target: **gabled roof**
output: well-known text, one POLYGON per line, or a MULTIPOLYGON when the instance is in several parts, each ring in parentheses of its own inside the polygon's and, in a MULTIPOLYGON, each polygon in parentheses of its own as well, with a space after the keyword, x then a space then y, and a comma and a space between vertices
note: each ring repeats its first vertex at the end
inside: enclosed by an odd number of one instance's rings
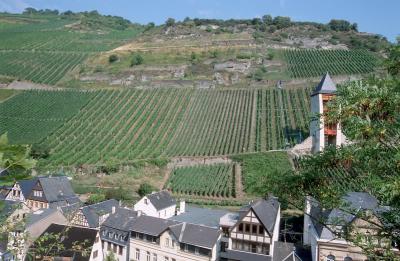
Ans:
POLYGON ((153 236, 158 236, 163 232, 169 228, 170 226, 179 224, 179 222, 174 221, 155 217, 142 215, 143 216, 138 217, 134 223, 131 228, 131 230, 135 232, 142 233, 153 236))
POLYGON ((204 226, 187 223, 181 223, 176 225, 170 226, 169 230, 173 233, 180 243, 183 243, 200 247, 210 249, 215 245, 219 237, 220 233, 220 229, 204 226))
MULTIPOLYGON (((41 234, 43 235, 47 233, 49 234, 58 235, 56 234, 64 235, 57 239, 58 243, 65 247, 62 249, 54 248, 51 254, 57 257, 73 257, 73 260, 80 261, 85 261, 90 259, 90 255, 83 256, 80 252, 72 250, 76 243, 82 244, 85 248, 90 253, 95 240, 97 234, 97 230, 87 228, 77 227, 69 227, 62 225, 56 224, 52 224, 41 234)), ((52 244, 52 239, 48 239, 48 244, 52 244)), ((36 248, 34 242, 32 249, 36 248)))
POLYGON ((274 229, 278 212, 279 210, 280 204, 277 198, 273 197, 266 199, 268 200, 263 199, 252 202, 248 205, 242 208, 239 213, 239 220, 242 220, 248 212, 250 209, 255 213, 259 220, 270 235, 272 236, 274 229))
POLYGON ((105 201, 94 204, 80 208, 87 221, 90 227, 94 228, 99 226, 99 217, 106 214, 111 213, 113 207, 118 208, 119 204, 119 202, 118 201, 114 199, 110 199, 110 200, 105 201))
POLYGON ((31 192, 33 188, 36 184, 38 180, 38 178, 32 178, 34 179, 24 180, 19 180, 18 183, 20 185, 21 191, 25 199, 27 199, 31 193, 31 192))
POLYGON ((192 205, 186 204, 185 212, 176 216, 170 218, 168 219, 180 222, 184 222, 212 227, 218 228, 219 224, 220 218, 230 212, 220 209, 212 209, 199 207, 192 205))
POLYGON ((116 212, 112 214, 106 219, 102 225, 103 226, 105 226, 123 231, 128 231, 131 229, 135 222, 137 218, 138 212, 135 211, 131 209, 121 208, 116 208, 116 212))
POLYGON ((41 177, 40 176, 39 181, 41 185, 45 196, 48 202, 54 202, 66 200, 66 199, 76 197, 76 196, 69 181, 67 177, 63 176, 59 176, 61 177, 41 177))
POLYGON ((336 92, 337 91, 335 83, 334 83, 329 74, 330 73, 326 73, 323 77, 320 82, 317 86, 312 94, 312 96, 318 94, 332 94, 336 92))
POLYGON ((310 213, 316 231, 318 235, 321 239, 326 239, 330 240, 335 238, 336 236, 323 224, 337 226, 335 225, 340 225, 344 226, 352 222, 356 217, 354 214, 358 213, 360 211, 370 211, 378 216, 387 209, 380 206, 376 198, 368 193, 364 192, 350 192, 342 197, 342 205, 340 208, 336 208, 323 210, 320 205, 316 200, 312 199, 311 208, 311 213, 310 213))
POLYGON ((146 196, 150 201, 157 211, 167 208, 171 206, 176 205, 176 201, 171 195, 168 191, 163 190, 163 191, 158 192, 147 195, 146 196))

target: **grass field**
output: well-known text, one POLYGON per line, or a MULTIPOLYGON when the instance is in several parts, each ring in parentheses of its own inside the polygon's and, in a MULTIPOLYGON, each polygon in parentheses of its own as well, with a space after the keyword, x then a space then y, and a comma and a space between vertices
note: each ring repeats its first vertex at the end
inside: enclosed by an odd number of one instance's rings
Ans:
POLYGON ((8 132, 9 140, 13 143, 28 143, 30 144, 39 142, 48 135, 60 126, 68 119, 78 112, 81 107, 90 99, 91 93, 87 92, 67 91, 25 91, 8 99, 0 104, 0 133, 8 132))
POLYGON ((351 74, 361 74, 373 72, 378 63, 377 58, 367 51, 361 50, 345 51, 347 50, 287 50, 284 55, 291 76, 297 78, 318 77, 328 72, 332 75, 351 74))
POLYGON ((184 195, 189 195, 205 197, 227 197, 225 198, 235 197, 235 178, 233 168, 233 164, 216 164, 214 165, 203 165, 177 168, 173 171, 169 180, 167 183, 166 188, 177 194, 184 195))
POLYGON ((75 31, 66 26, 77 21, 68 19, 61 19, 55 16, 30 17, 0 14, 0 59, 2 62, 0 65, 0 75, 5 75, 12 76, 18 79, 28 80, 36 83, 57 84, 63 76, 85 60, 89 56, 101 52, 110 50, 125 43, 136 36, 141 31, 140 27, 136 28, 130 28, 123 31, 113 30, 100 33, 96 31, 90 32, 75 31))
POLYGON ((82 92, 74 91, 68 92, 30 91, 15 96, 0 105, 2 123, 0 133, 8 132, 12 142, 36 143, 42 139, 42 143, 46 144, 53 150, 48 163, 56 165, 73 165, 83 163, 95 164, 113 161, 128 162, 139 159, 180 156, 201 156, 232 155, 251 152, 259 152, 282 148, 300 141, 306 137, 301 135, 308 127, 308 89, 278 90, 271 89, 257 90, 205 90, 183 89, 158 89, 154 90, 125 90, 82 92))
POLYGON ((293 169, 286 152, 265 152, 261 153, 243 155, 231 156, 233 160, 241 163, 242 167, 242 178, 245 192, 249 195, 264 196, 272 192, 274 186, 278 186, 274 181, 274 177, 281 175, 285 175, 286 172, 293 169))

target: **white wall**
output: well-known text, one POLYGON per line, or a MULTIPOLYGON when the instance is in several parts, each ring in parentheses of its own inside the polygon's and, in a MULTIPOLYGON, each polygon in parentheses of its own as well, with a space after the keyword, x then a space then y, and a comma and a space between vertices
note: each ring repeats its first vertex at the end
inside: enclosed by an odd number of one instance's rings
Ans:
POLYGON ((310 123, 310 135, 312 138, 312 153, 316 153, 322 151, 324 146, 324 140, 323 121, 322 119, 318 119, 318 115, 323 113, 323 108, 322 95, 318 94, 316 95, 311 96, 311 112, 313 119, 310 123))
POLYGON ((272 238, 272 242, 270 248, 270 255, 273 256, 274 245, 275 241, 279 241, 280 223, 281 215, 280 210, 281 212, 280 205, 278 211, 277 215, 273 232, 272 238))
POLYGON ((134 206, 134 210, 137 211, 141 211, 148 216, 162 218, 166 219, 174 216, 175 214, 176 209, 176 205, 171 206, 167 208, 157 211, 150 201, 145 195, 144 197, 137 202, 134 206), (147 204, 145 203, 146 201, 147 199, 147 204))

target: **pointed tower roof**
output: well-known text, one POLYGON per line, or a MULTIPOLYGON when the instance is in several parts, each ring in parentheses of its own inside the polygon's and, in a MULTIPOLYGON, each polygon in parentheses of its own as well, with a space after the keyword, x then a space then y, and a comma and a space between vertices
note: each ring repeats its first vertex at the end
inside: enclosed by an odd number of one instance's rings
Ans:
POLYGON ((335 83, 334 83, 329 74, 330 73, 326 73, 321 80, 312 94, 312 96, 318 94, 331 94, 336 92, 337 91, 335 83))

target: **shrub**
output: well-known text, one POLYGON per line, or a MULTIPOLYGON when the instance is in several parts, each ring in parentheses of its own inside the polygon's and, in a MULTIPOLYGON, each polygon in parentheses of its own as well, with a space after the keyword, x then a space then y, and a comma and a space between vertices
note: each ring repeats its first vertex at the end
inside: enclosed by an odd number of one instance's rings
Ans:
POLYGON ((97 193, 95 194, 91 194, 88 199, 87 202, 89 204, 94 204, 104 201, 106 197, 105 196, 104 194, 97 193))
POLYGON ((190 57, 190 61, 193 63, 196 62, 197 58, 197 54, 194 52, 192 52, 190 57))
POLYGON ((115 54, 113 54, 109 56, 109 63, 113 63, 119 60, 119 57, 115 54))
POLYGON ((137 53, 133 55, 131 62, 131 67, 136 66, 142 64, 144 60, 142 56, 139 54, 137 53))
POLYGON ((268 53, 267 54, 266 59, 269 60, 273 60, 274 56, 274 54, 270 52, 268 53))
POLYGON ((253 56, 249 53, 241 53, 237 54, 236 58, 239 59, 251 59, 252 57, 253 56))
POLYGON ((137 192, 137 193, 142 197, 146 195, 151 193, 157 189, 155 188, 151 185, 147 183, 142 183, 139 188, 137 192))
POLYGON ((168 18, 165 24, 166 24, 167 28, 168 27, 175 25, 175 19, 171 18, 168 18))
POLYGON ((259 69, 257 69, 253 75, 253 79, 257 81, 262 81, 264 76, 264 73, 260 67, 259 69))
POLYGON ((35 159, 47 159, 50 154, 50 149, 47 145, 41 144, 33 144, 31 148, 30 155, 35 159))

